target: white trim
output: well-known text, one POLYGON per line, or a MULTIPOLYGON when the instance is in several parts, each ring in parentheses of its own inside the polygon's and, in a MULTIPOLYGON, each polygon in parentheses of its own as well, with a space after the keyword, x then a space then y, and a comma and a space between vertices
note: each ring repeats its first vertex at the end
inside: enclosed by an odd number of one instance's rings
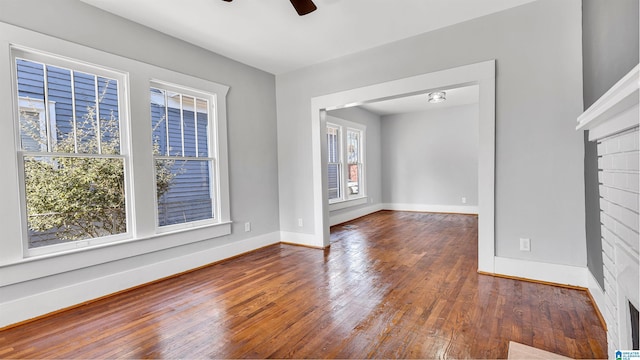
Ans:
MULTIPOLYGON (((638 104, 638 100, 640 84, 640 64, 637 65, 578 117, 578 124, 575 130, 592 130, 597 128, 620 113, 638 104)), ((617 132, 626 130, 626 128, 620 128, 615 129, 617 132)), ((639 121, 635 116, 635 126, 639 121)), ((600 137, 613 134, 601 134, 600 137)))
POLYGON ((384 210, 405 211, 427 212, 440 213, 445 213, 468 214, 478 214, 478 206, 464 205, 448 205, 426 204, 412 204, 390 203, 386 203, 382 206, 384 210))
POLYGON ((280 243, 280 232, 272 232, 199 252, 140 267, 60 288, 40 293, 0 304, 2 315, 0 319, 0 328, 82 303, 88 301, 183 272, 248 252, 265 246, 280 243))
POLYGON ((586 267, 581 267, 557 264, 539 262, 501 257, 495 257, 495 274, 517 277, 560 284, 576 286, 588 288, 588 271, 586 267))
POLYGON ((311 247, 318 248, 324 248, 325 244, 319 241, 315 235, 311 234, 297 233, 293 232, 281 231, 280 234, 280 238, 282 243, 292 244, 311 247))
MULTIPOLYGON (((48 107, 41 104, 45 112, 45 121, 47 144, 45 151, 35 153, 21 150, 21 146, 16 147, 15 151, 20 159, 18 173, 20 191, 20 211, 22 220, 23 258, 52 254, 60 254, 80 248, 95 246, 105 243, 135 238, 135 234, 132 230, 135 225, 131 222, 133 206, 130 184, 134 173, 127 168, 131 160, 130 144, 127 140, 130 119, 127 112, 129 99, 121 97, 127 94, 129 81, 129 75, 125 71, 112 69, 104 66, 90 64, 82 60, 66 58, 62 56, 13 44, 10 44, 9 51, 11 61, 12 93, 18 94, 18 78, 17 59, 43 65, 44 98, 41 102, 47 101, 48 107), (118 234, 111 235, 31 248, 29 240, 28 219, 26 197, 24 159, 32 154, 36 156, 41 155, 45 157, 71 157, 110 158, 122 160, 124 171, 125 193, 125 207, 126 231, 118 234), (68 70, 71 74, 82 70, 94 78, 95 102, 98 98, 98 76, 116 81, 118 95, 117 100, 118 106, 118 127, 120 131, 120 153, 109 156, 102 155, 99 128, 96 135, 98 139, 98 148, 96 153, 83 154, 73 153, 58 153, 54 152, 55 135, 53 135, 55 120, 55 111, 51 112, 48 108, 56 104, 48 99, 47 70, 51 65, 68 70)), ((21 140, 20 121, 20 113, 25 97, 14 96, 13 110, 15 119, 14 126, 17 132, 16 137, 21 140)), ((99 116, 99 107, 96 101, 95 116, 96 126, 100 127, 99 116)), ((73 131, 75 137, 77 129, 74 106, 73 131)), ((72 92, 75 87, 72 83, 70 88, 72 92)), ((77 99, 72 98, 72 105, 77 99)), ((35 99, 30 101, 39 101, 35 99)))
MULTIPOLYGON (((16 52, 37 50, 34 54, 48 64, 65 67, 64 63, 72 62, 74 69, 112 78, 108 73, 121 73, 124 77, 118 88, 120 103, 119 112, 121 120, 129 124, 121 127, 121 141, 124 145, 122 154, 125 158, 126 186, 129 194, 127 200, 128 211, 127 228, 134 239, 93 246, 62 253, 25 258, 22 243, 14 240, 22 237, 24 225, 20 209, 20 164, 16 155, 17 146, 20 142, 19 133, 16 129, 15 111, 6 107, 0 109, 1 118, 13 120, 8 127, 10 131, 0 132, 0 163, 7 164, 9 176, 0 178, 0 198, 4 199, 6 207, 0 209, 0 222, 4 236, 0 238, 0 284, 12 283, 7 278, 35 279, 84 268, 226 235, 231 233, 231 219, 228 169, 226 97, 230 87, 210 80, 199 78, 91 48, 0 22, 0 67, 7 71, 0 71, 0 84, 11 84, 15 79, 15 66, 11 56, 16 52), (191 89, 200 89, 208 93, 214 93, 217 107, 213 115, 218 127, 215 131, 215 137, 218 144, 217 165, 220 174, 217 194, 220 225, 186 230, 178 234, 155 234, 155 213, 149 210, 153 205, 155 197, 150 129, 149 84, 156 78, 174 84, 183 84, 191 89), (131 98, 131 107, 127 102, 131 98), (128 176, 135 171, 135 176, 128 176)), ((18 103, 17 93, 8 86, 0 87, 1 98, 10 99, 14 105, 18 103)))
POLYGON ((351 210, 337 214, 331 214, 329 223, 331 227, 332 226, 365 216, 374 213, 383 209, 382 203, 369 206, 351 210))
POLYGON ((595 141, 638 126, 638 120, 639 106, 636 102, 636 104, 619 113, 605 122, 602 122, 588 131, 588 135, 589 141, 595 141))
POLYGON ((495 59, 482 62, 386 82, 311 98, 313 186, 314 214, 314 231, 315 243, 329 244, 329 213, 327 201, 327 169, 322 165, 327 163, 325 130, 326 124, 326 110, 355 106, 374 101, 378 101, 427 92, 436 89, 446 89, 475 84, 479 85, 479 120, 478 181, 478 210, 479 214, 478 233, 478 269, 487 272, 494 272, 495 238, 495 88, 495 59))
POLYGON ((137 256, 174 247, 175 243, 184 244, 207 240, 231 234, 231 222, 215 225, 192 229, 187 232, 183 231, 161 234, 140 239, 131 239, 115 242, 105 243, 90 247, 77 248, 60 253, 54 253, 35 257, 23 258, 14 262, 0 265, 0 287, 19 283, 109 262, 137 256), (126 257, 121 253, 126 250, 126 257))
MULTIPOLYGON (((213 92, 208 92, 191 88, 178 84, 174 84, 158 80, 151 80, 149 88, 162 91, 164 95, 165 112, 168 106, 176 106, 180 113, 180 120, 182 151, 182 155, 154 155, 154 170, 156 160, 167 159, 178 161, 207 161, 209 165, 208 177, 209 183, 209 194, 211 201, 211 209, 210 218, 167 225, 160 225, 160 206, 157 194, 154 202, 156 217, 155 224, 157 233, 172 232, 210 224, 218 224, 222 222, 220 215, 222 211, 219 206, 220 202, 217 197, 220 192, 218 188, 219 178, 222 174, 218 171, 216 155, 220 153, 216 136, 218 127, 216 113, 218 107, 216 103, 217 95, 213 92), (198 150, 197 122, 198 118, 197 108, 198 100, 206 103, 208 133, 205 134, 207 140, 208 150, 207 156, 200 156, 198 150), (194 112, 195 150, 195 156, 185 156, 184 114, 184 110, 190 110, 194 112), (180 96, 180 102, 176 104, 170 104, 169 92, 180 96), (193 108, 184 107, 184 95, 193 98, 193 108)), ((169 117, 167 116, 165 125, 168 133, 169 125, 169 117)), ((166 141, 167 150, 171 145, 168 137, 166 141)), ((154 93, 150 92, 153 98, 154 93)), ((154 103, 152 99, 150 105, 154 103)))
POLYGON ((606 311, 605 306, 605 297, 604 290, 602 289, 592 273, 587 269, 588 274, 587 277, 587 287, 592 297, 595 302, 594 305, 602 315, 608 328, 610 322, 605 315, 606 311))
POLYGON ((325 129, 330 128, 338 129, 338 156, 339 160, 338 165, 340 170, 338 175, 340 182, 340 197, 328 200, 329 204, 329 211, 359 205, 355 203, 348 203, 351 201, 366 198, 367 194, 366 157, 366 125, 346 120, 332 116, 328 116, 329 119, 326 124, 325 129), (358 161, 359 169, 358 194, 349 194, 349 165, 353 165, 348 162, 348 150, 349 132, 357 133, 359 141, 359 157, 358 161), (341 205, 346 202, 347 204, 341 205))
POLYGON ((345 200, 330 203, 329 206, 329 212, 334 211, 352 207, 367 204, 368 200, 367 196, 362 196, 362 197, 345 200))

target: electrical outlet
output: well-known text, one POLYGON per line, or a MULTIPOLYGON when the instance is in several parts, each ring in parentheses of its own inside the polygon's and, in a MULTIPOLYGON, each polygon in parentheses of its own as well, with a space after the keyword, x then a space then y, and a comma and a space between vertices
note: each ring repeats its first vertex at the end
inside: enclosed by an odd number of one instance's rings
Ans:
POLYGON ((300 218, 298 220, 298 227, 302 227, 304 226, 303 224, 303 220, 304 219, 300 218))
POLYGON ((530 243, 530 239, 528 238, 520 238, 520 251, 529 251, 531 250, 530 243))
POLYGON ((462 204, 466 204, 467 200, 467 198, 466 197, 462 197, 461 200, 462 204))
POLYGON ((250 222, 246 222, 244 225, 245 232, 250 232, 251 230, 251 224, 250 222))

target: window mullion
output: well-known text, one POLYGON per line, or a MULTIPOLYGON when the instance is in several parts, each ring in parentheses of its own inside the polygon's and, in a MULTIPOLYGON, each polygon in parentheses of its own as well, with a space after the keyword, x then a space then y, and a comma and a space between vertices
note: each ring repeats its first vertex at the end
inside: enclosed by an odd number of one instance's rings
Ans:
POLYGON ((198 99, 194 97, 194 121, 195 147, 195 151, 196 157, 199 157, 199 152, 198 123, 198 111, 197 113, 198 105, 198 99))
POLYGON ((169 150, 170 145, 169 130, 169 125, 168 116, 169 118, 168 109, 168 94, 166 90, 163 90, 165 110, 164 114, 165 128, 166 135, 165 150, 165 155, 170 155, 169 150))
POLYGON ((185 154, 184 127, 184 116, 183 99, 183 95, 181 94, 179 95, 180 101, 179 103, 180 107, 180 120, 181 140, 181 147, 182 155, 184 158, 185 154))
POLYGON ((348 179, 348 153, 347 149, 348 143, 348 131, 349 130, 345 131, 344 127, 341 127, 341 145, 340 150, 341 170, 342 192, 341 197, 342 201, 347 199, 348 179))
POLYGON ((155 159, 162 160, 209 160, 213 160, 216 158, 212 157, 206 157, 186 156, 173 156, 169 155, 171 156, 155 156, 155 159))
POLYGON ((70 70, 71 90, 72 113, 72 120, 74 143, 74 153, 78 153, 77 127, 76 101, 75 90, 75 71, 70 70))
POLYGON ((43 64, 43 73, 44 101, 45 121, 45 125, 46 141, 47 151, 49 152, 53 151, 52 147, 53 145, 52 136, 52 132, 50 120, 51 115, 50 110, 48 106, 48 100, 49 96, 48 91, 48 68, 46 64, 43 64))
POLYGON ((99 99, 98 79, 97 75, 94 75, 94 80, 95 102, 95 122, 96 130, 95 128, 97 140, 98 154, 102 154, 101 143, 101 126, 99 117, 99 113, 100 109, 99 107, 100 97, 99 99))

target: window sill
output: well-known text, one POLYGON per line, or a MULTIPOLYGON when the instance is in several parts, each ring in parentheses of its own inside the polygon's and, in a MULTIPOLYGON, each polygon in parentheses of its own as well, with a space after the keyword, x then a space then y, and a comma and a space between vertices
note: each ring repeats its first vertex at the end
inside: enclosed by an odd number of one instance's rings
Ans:
POLYGON ((366 196, 362 196, 362 197, 354 199, 350 199, 337 202, 330 204, 329 205, 329 211, 333 211, 347 208, 366 204, 368 203, 368 199, 366 196))
POLYGON ((164 250, 196 242, 218 238, 231 234, 231 222, 222 222, 217 224, 184 230, 107 243, 60 252, 30 257, 26 257, 16 261, 0 264, 0 287, 66 272, 80 269, 164 250))

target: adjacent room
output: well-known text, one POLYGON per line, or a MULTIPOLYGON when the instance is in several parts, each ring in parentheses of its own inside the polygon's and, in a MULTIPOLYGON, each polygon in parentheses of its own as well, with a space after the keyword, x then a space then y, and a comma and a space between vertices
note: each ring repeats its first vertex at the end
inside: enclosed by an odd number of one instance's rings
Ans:
POLYGON ((0 5, 0 160, 5 170, 0 179, 0 358, 617 358, 639 350, 640 266, 639 11, 640 0, 423 0, 383 1, 357 0, 1 0, 0 5))

